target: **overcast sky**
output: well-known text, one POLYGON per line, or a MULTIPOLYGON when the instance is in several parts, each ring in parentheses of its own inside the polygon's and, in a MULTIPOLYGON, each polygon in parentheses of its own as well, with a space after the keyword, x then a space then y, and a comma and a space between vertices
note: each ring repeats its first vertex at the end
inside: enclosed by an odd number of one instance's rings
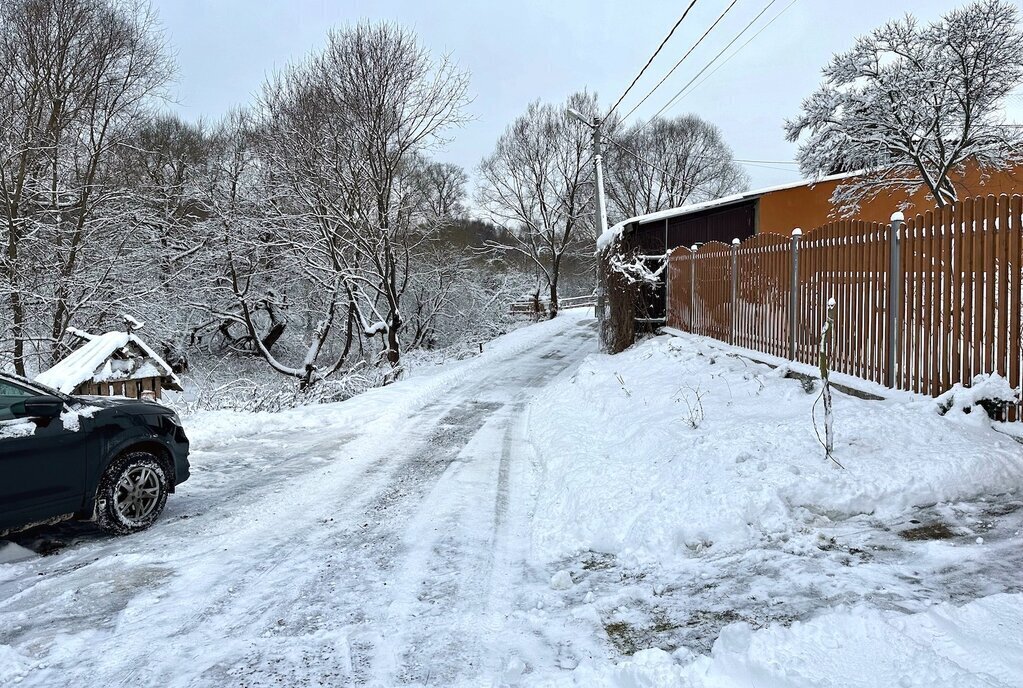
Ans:
MULTIPOLYGON (((450 133, 453 140, 436 157, 472 169, 492 147, 507 125, 534 99, 557 101, 584 87, 597 92, 606 107, 616 100, 681 14, 688 0, 505 0, 501 2, 424 0, 356 2, 347 0, 156 0, 156 6, 178 58, 177 109, 187 119, 216 119, 233 106, 249 103, 266 75, 320 47, 328 29, 366 19, 396 21, 415 30, 424 45, 437 53, 448 53, 471 73, 472 123, 450 133)), ((771 162, 746 167, 755 188, 798 180, 797 167, 778 163, 793 159, 795 147, 784 140, 781 123, 798 112, 800 102, 819 83, 820 71, 833 52, 850 48, 854 37, 908 11, 927 21, 962 3, 957 0, 795 0, 776 0, 751 30, 723 54, 724 60, 770 19, 789 7, 764 31, 666 114, 693 112, 719 125, 737 158, 771 162)), ((769 0, 739 0, 723 21, 630 119, 651 117, 763 8, 769 0)), ((700 0, 620 109, 623 114, 651 89, 726 7, 729 0, 700 0)), ((1014 98, 1009 112, 1015 120, 1023 102, 1014 98)))

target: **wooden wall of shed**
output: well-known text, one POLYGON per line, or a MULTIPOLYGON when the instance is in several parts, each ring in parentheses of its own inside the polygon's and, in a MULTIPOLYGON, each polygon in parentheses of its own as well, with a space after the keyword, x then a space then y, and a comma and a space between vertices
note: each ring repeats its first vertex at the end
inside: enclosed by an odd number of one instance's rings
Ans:
MULTIPOLYGON (((759 198, 759 215, 757 233, 776 233, 788 236, 797 226, 807 232, 836 219, 832 216, 833 206, 830 199, 834 191, 845 180, 834 180, 763 193, 759 198)), ((1006 194, 1019 193, 1023 186, 1023 166, 1001 172, 993 173, 985 180, 977 167, 973 166, 962 176, 957 178, 956 184, 960 198, 991 194, 1006 194)), ((907 216, 934 208, 934 201, 924 187, 915 194, 908 196, 904 193, 883 193, 871 201, 863 204, 855 219, 870 222, 889 222, 892 213, 899 209, 901 203, 908 201, 913 205, 905 211, 907 216)))
POLYGON ((160 399, 162 395, 162 378, 154 377, 134 380, 95 383, 97 382, 87 382, 80 385, 74 390, 74 394, 92 396, 120 396, 135 399, 141 398, 143 392, 152 392, 155 399, 160 399))
POLYGON ((730 244, 733 239, 745 240, 755 234, 757 213, 757 199, 750 199, 722 208, 711 209, 676 218, 669 218, 667 222, 667 252, 679 247, 690 247, 695 244, 702 244, 713 241, 730 244))
POLYGON ((735 238, 745 240, 756 232, 757 200, 753 198, 721 208, 714 208, 678 217, 673 217, 644 223, 625 233, 626 252, 636 251, 644 255, 663 255, 680 246, 688 248, 693 245, 716 241, 728 244, 735 238))

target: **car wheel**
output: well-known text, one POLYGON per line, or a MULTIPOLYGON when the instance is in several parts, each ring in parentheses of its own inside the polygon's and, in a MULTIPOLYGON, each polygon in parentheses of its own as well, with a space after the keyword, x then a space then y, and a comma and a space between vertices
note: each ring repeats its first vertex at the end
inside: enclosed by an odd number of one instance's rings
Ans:
POLYGON ((96 521, 100 528, 114 534, 128 534, 146 529, 155 522, 165 507, 168 493, 168 482, 165 469, 159 459, 150 452, 137 451, 122 455, 112 462, 102 477, 97 494, 96 509, 96 521))

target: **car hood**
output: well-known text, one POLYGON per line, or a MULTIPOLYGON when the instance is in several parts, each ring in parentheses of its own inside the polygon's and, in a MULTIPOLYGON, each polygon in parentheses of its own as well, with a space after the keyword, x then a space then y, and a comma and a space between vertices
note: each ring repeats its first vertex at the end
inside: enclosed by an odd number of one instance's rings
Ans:
POLYGON ((155 402, 145 401, 123 397, 89 396, 75 396, 75 400, 85 405, 105 409, 112 409, 130 411, 142 414, 172 414, 174 410, 155 402))

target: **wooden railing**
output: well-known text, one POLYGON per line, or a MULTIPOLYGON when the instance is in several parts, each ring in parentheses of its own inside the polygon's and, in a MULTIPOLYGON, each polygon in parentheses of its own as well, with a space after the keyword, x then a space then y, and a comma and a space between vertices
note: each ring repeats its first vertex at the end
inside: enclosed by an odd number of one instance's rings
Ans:
MULTIPOLYGON (((549 312, 549 300, 529 297, 513 303, 509 305, 509 313, 513 315, 528 315, 533 317, 544 315, 549 312)), ((591 294, 582 296, 562 298, 558 301, 560 310, 595 306, 595 295, 591 294)))
POLYGON ((559 307, 563 309, 579 308, 584 307, 591 307, 595 306, 596 298, 594 294, 559 299, 559 307))

